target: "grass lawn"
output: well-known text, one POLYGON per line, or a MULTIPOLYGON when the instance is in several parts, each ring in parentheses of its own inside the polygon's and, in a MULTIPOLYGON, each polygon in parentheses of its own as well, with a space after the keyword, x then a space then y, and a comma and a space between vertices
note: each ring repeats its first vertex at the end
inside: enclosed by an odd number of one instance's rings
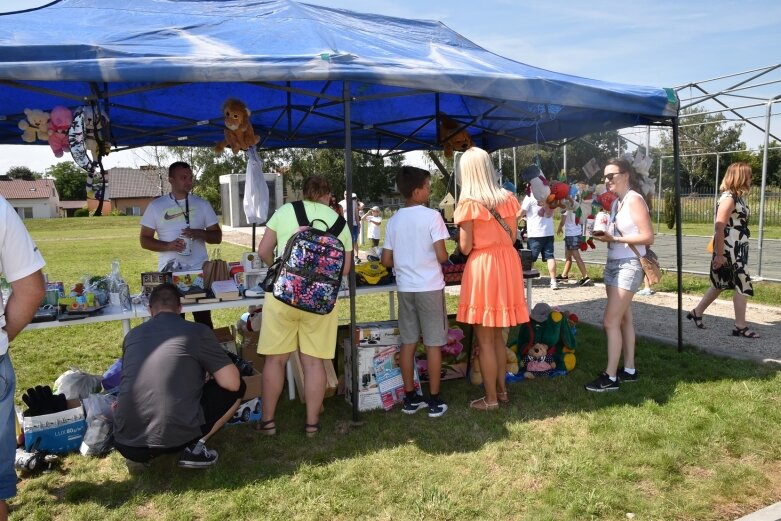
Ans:
MULTIPOLYGON (((668 346, 642 341, 637 348, 641 381, 623 385, 619 393, 591 394, 582 389, 606 363, 604 333, 588 326, 578 327, 578 367, 567 377, 520 382, 509 386, 512 404, 497 411, 480 412, 467 409, 467 399, 481 396, 481 390, 462 379, 443 383, 443 395, 451 409, 441 419, 403 415, 399 410, 365 413, 359 425, 351 423, 351 411, 342 397, 326 399, 322 435, 310 440, 303 436, 303 405, 283 400, 277 412, 279 436, 264 438, 245 426, 226 426, 209 445, 221 452, 218 467, 204 472, 178 470, 175 457, 159 459, 147 472, 129 474, 120 455, 114 453, 104 458, 65 457, 53 472, 21 479, 11 519, 70 520, 189 519, 451 519, 618 520, 633 512, 635 519, 731 520, 781 499, 781 376, 775 368, 688 351, 680 354, 668 346)), ((108 273, 112 259, 119 258, 132 291, 139 290, 138 273, 156 267, 154 255, 138 247, 138 218, 112 218, 26 221, 49 264, 50 279, 73 282, 83 275, 108 273)), ((25 332, 15 341, 11 351, 18 376, 17 403, 24 388, 49 383, 70 366, 101 374, 120 353, 121 329, 118 323, 101 324, 25 332)), ((360 321, 387 318, 388 298, 380 294, 358 298, 357 316, 360 321)), ((214 312, 216 325, 233 324, 241 310, 214 312)), ((224 244, 222 258, 236 259, 241 248, 224 244)), ((343 300, 339 315, 350 316, 343 300)))

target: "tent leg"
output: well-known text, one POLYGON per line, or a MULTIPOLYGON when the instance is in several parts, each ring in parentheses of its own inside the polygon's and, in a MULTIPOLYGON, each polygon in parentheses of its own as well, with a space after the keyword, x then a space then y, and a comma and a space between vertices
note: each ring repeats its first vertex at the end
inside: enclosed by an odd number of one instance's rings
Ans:
POLYGON ((678 299, 677 328, 678 328, 677 342, 678 352, 682 352, 683 348, 682 311, 683 307, 682 296, 682 239, 681 204, 680 154, 679 139, 679 121, 677 117, 673 119, 674 174, 675 182, 675 213, 676 235, 676 252, 678 299))
MULTIPOLYGON (((349 287, 350 317, 350 332, 349 336, 351 357, 352 386, 352 418, 356 423, 360 418, 358 403, 359 392, 358 377, 358 356, 354 333, 356 328, 355 292, 356 284, 355 266, 350 258, 349 287)), ((353 205, 349 195, 353 193, 352 180, 352 160, 350 87, 348 81, 343 81, 343 92, 344 134, 345 146, 344 150, 345 158, 346 198, 346 217, 348 223, 353 223, 355 218, 353 205)), ((353 244, 353 250, 358 245, 353 244)))

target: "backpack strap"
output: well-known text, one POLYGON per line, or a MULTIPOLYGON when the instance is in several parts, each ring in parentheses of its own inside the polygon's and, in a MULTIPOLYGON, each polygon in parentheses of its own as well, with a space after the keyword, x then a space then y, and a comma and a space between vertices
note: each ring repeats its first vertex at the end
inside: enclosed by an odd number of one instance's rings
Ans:
POLYGON ((337 218, 333 225, 328 229, 329 233, 330 233, 337 237, 340 235, 346 225, 346 221, 344 217, 340 215, 337 215, 337 218))
MULTIPOLYGON (((291 202, 293 206, 299 226, 313 226, 314 221, 310 222, 308 219, 303 201, 299 200, 291 202)), ((337 237, 340 235, 346 225, 346 221, 344 217, 337 214, 337 218, 331 227, 327 228, 327 231, 337 237)), ((315 219, 324 223, 321 219, 315 219)))
POLYGON ((294 209, 299 226, 310 226, 310 222, 308 219, 303 201, 299 200, 291 202, 294 209))

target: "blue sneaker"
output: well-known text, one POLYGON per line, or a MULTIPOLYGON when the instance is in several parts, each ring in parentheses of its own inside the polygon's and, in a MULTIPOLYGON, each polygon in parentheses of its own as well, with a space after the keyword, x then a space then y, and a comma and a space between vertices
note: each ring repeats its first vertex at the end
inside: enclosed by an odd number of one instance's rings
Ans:
POLYGON ((402 406, 402 412, 406 414, 415 414, 417 411, 428 407, 428 404, 420 394, 415 393, 410 395, 405 396, 402 406))
POLYGON ((431 418, 436 418, 440 417, 445 414, 448 408, 447 404, 440 398, 436 397, 429 400, 427 406, 428 404, 428 416, 431 418))

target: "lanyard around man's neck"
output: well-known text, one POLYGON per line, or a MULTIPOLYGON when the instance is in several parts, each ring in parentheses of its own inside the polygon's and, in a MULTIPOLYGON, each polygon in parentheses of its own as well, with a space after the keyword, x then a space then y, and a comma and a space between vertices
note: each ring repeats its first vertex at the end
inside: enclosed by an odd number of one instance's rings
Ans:
POLYGON ((189 192, 185 197, 185 208, 182 207, 172 192, 169 194, 171 198, 175 203, 183 212, 186 224, 189 226, 190 222, 189 217, 189 192))

